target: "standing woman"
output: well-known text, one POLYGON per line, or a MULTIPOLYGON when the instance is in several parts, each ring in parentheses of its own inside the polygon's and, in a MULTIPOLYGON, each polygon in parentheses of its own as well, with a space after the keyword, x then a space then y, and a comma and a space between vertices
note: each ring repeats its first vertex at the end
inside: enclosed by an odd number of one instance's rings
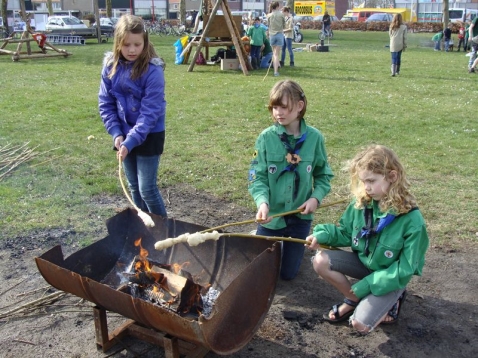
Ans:
POLYGON ((164 74, 164 62, 158 56, 149 40, 147 31, 141 18, 131 15, 122 15, 115 29, 113 52, 105 55, 99 92, 99 112, 106 129, 112 137, 117 154, 117 158, 122 161, 124 170, 134 203, 140 209, 163 217, 167 217, 165 206, 157 185, 157 173, 165 139, 165 122, 166 104, 164 92, 165 85, 164 74))
POLYGON ((278 70, 280 62, 279 56, 284 43, 284 38, 285 18, 283 14, 279 11, 279 1, 273 1, 270 6, 270 12, 267 16, 269 29, 270 43, 272 47, 273 51, 273 58, 274 76, 279 76, 278 70))
POLYGON ((402 50, 404 52, 407 46, 406 43, 407 26, 403 24, 402 14, 395 14, 389 28, 390 43, 391 61, 391 76, 399 75, 400 70, 402 50))

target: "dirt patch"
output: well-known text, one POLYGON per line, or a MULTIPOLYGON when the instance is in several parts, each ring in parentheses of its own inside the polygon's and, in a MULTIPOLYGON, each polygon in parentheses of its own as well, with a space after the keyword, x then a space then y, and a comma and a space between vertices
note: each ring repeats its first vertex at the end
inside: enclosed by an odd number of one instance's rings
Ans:
MULTIPOLYGON (((322 321, 322 315, 331 305, 342 301, 340 295, 328 285, 316 277, 310 265, 310 252, 306 252, 298 278, 290 282, 279 281, 273 303, 261 328, 247 346, 232 356, 269 358, 286 357, 469 357, 477 355, 478 317, 478 273, 477 248, 464 245, 453 250, 442 247, 430 247, 423 277, 414 278, 409 286, 409 293, 398 323, 393 326, 380 327, 366 337, 357 336, 347 324, 331 325, 322 321)), ((31 233, 26 237, 6 238, 0 242, 0 344, 3 357, 165 357, 164 350, 133 338, 124 339, 105 354, 96 347, 92 305, 68 293, 53 304, 31 311, 24 309, 21 314, 13 314, 14 310, 26 303, 56 292, 49 287, 38 272, 33 258, 60 243, 66 256, 78 250, 81 237, 72 229, 54 229, 31 233)), ((253 218, 254 212, 183 186, 163 191, 171 217, 209 227, 253 218)), ((105 205, 114 209, 118 203, 117 198, 95 198, 95 205, 105 205)), ((115 314, 108 314, 110 327, 118 326, 124 319, 115 314)), ((107 236, 104 224, 100 222, 92 231, 98 234, 98 239, 107 236)), ((254 229, 254 224, 237 230, 243 231, 254 229)), ((206 357, 220 357, 210 352, 206 357)))

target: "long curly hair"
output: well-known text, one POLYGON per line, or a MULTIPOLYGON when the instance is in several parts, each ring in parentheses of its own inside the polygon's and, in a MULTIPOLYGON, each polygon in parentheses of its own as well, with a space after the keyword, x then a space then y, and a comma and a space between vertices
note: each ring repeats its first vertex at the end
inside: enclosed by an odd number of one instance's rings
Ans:
POLYGON ((351 178, 350 187, 352 195, 356 198, 355 207, 359 209, 364 207, 371 203, 372 199, 366 192, 364 184, 359 180, 359 172, 366 170, 376 174, 382 175, 388 178, 393 170, 396 172, 396 180, 390 183, 388 193, 380 200, 379 207, 382 212, 394 211, 398 214, 408 213, 416 204, 416 200, 409 190, 410 183, 406 177, 405 171, 397 155, 390 149, 381 145, 372 145, 356 155, 349 163, 348 167, 351 178))
POLYGON ((155 58, 159 58, 153 46, 149 40, 148 32, 146 30, 142 19, 133 15, 123 15, 119 19, 115 29, 113 48, 113 62, 111 70, 108 77, 111 78, 115 75, 117 68, 121 60, 125 60, 121 53, 121 50, 128 33, 137 34, 143 34, 144 43, 144 47, 142 52, 134 63, 131 74, 133 80, 138 78, 147 71, 151 59, 155 58))

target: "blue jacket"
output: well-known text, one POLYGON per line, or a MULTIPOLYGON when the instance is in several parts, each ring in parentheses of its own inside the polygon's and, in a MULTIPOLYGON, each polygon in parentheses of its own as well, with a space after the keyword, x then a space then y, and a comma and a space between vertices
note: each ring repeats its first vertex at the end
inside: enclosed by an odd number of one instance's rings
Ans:
POLYGON ((129 151, 145 142, 147 134, 165 131, 165 120, 166 104, 164 92, 165 83, 163 67, 163 63, 158 57, 152 60, 146 73, 135 80, 131 80, 131 71, 133 63, 123 62, 118 65, 116 74, 109 80, 108 75, 112 65, 112 54, 110 53, 105 56, 101 78, 99 94, 99 112, 107 131, 114 139, 119 136, 125 136, 123 144, 129 151))

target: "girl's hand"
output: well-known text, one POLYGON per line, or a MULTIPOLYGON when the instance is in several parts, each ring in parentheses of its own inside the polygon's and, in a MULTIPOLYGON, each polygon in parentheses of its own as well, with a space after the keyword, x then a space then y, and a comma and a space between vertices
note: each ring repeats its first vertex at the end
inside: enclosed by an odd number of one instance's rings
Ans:
POLYGON ((128 149, 124 146, 120 146, 118 153, 117 151, 117 156, 118 160, 120 157, 123 162, 124 160, 128 154, 128 149))
POLYGON ((256 221, 261 224, 265 224, 271 221, 273 219, 270 217, 268 217, 269 209, 268 205, 266 203, 262 203, 259 207, 256 216, 256 221))
POLYGON ((302 209, 302 210, 301 214, 304 215, 312 213, 314 213, 317 208, 319 205, 319 203, 317 199, 315 198, 310 198, 297 209, 302 209))
POLYGON ((119 151, 122 144, 124 140, 124 137, 123 136, 119 136, 115 138, 114 143, 114 147, 119 151))
POLYGON ((311 250, 315 250, 319 248, 319 245, 316 239, 313 235, 311 235, 306 238, 306 241, 310 243, 309 245, 305 244, 306 247, 311 250))

